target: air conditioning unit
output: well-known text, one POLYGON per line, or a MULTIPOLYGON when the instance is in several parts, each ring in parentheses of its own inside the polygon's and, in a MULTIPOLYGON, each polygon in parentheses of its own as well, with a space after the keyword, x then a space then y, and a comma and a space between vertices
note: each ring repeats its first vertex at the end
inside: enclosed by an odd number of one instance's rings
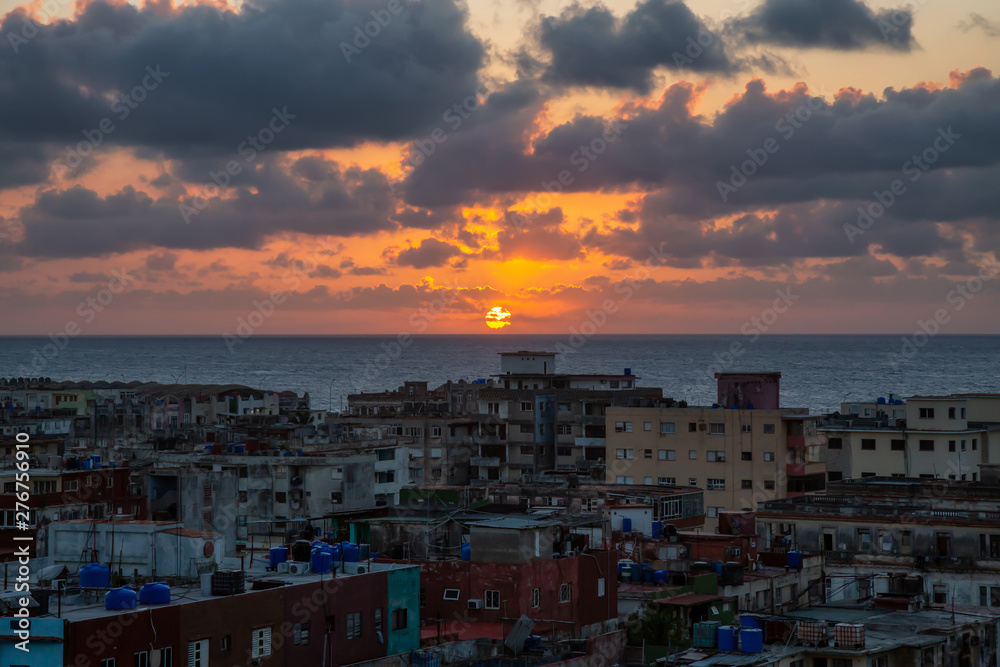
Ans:
POLYGON ((289 566, 290 562, 286 561, 287 562, 282 562, 277 564, 276 572, 281 573, 287 574, 289 570, 289 566))
POLYGON ((288 575, 302 575, 307 574, 310 570, 310 564, 305 562, 294 562, 290 561, 288 564, 288 575))
POLYGON ((482 600, 478 599, 468 599, 468 608, 477 610, 482 608, 482 600))

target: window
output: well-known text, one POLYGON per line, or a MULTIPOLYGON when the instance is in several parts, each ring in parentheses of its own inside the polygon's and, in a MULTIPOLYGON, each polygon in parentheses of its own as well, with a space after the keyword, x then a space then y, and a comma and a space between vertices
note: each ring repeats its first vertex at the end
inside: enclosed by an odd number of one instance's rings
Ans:
POLYGON ((559 590, 559 603, 566 603, 571 602, 572 598, 572 583, 561 583, 559 590))
POLYGON ((170 646, 159 649, 160 653, 160 660, 159 667, 172 667, 172 655, 173 647, 168 647, 170 646))
POLYGON ((616 450, 616 459, 634 459, 634 449, 629 449, 620 448, 616 450))
POLYGON ((634 484, 634 476, 616 476, 616 484, 634 484))
POLYGON ((485 590, 485 609, 500 609, 500 594, 499 590, 485 590))
POLYGON ((115 658, 110 658, 106 659, 101 659, 101 667, 116 667, 116 662, 115 658))
POLYGON ((763 460, 766 462, 772 462, 775 460, 775 456, 773 452, 764 452, 763 456, 763 460))
POLYGON ((676 431, 676 427, 675 423, 671 422, 660 422, 660 434, 674 434, 676 431))
POLYGON ((919 408, 919 419, 934 419, 934 408, 919 408))
POLYGON ((444 590, 443 599, 447 601, 455 601, 459 600, 460 596, 460 590, 453 588, 449 588, 444 590))
POLYGON ((861 472, 861 478, 877 477, 875 476, 877 476, 875 472, 863 472, 865 471, 861 472))
POLYGON ((830 437, 827 444, 828 449, 842 449, 843 439, 839 437, 830 437))
POLYGON ((725 423, 711 423, 709 426, 709 434, 725 434, 725 423))
POLYGON ((764 483, 764 488, 767 490, 774 490, 775 488, 775 481, 771 480, 765 480, 764 483))
POLYGON ((707 490, 725 490, 725 479, 721 478, 707 478, 707 490))
POLYGON ((948 410, 948 418, 952 420, 956 418, 956 408, 954 407, 949 407, 948 410))
POLYGON ((347 624, 346 622, 347 639, 354 639, 362 636, 362 617, 361 612, 347 613, 347 624))
POLYGON ((375 483, 393 483, 394 481, 395 471, 389 470, 391 471, 386 471, 376 472, 375 477, 375 483))
POLYGON ((562 457, 567 457, 572 456, 572 447, 565 446, 558 446, 557 449, 557 456, 562 457))
POLYGON ((744 451, 746 452, 741 452, 741 460, 744 461, 752 461, 752 452, 744 451))
POLYGON ((651 476, 646 476, 644 479, 644 484, 647 485, 652 485, 653 483, 653 477, 651 476))
POLYGON ((828 471, 827 478, 829 482, 841 481, 843 478, 843 472, 839 471, 828 471))
POLYGON ((876 450, 876 439, 870 439, 866 438, 861 440, 861 450, 867 450, 872 451, 876 450))
POLYGON ((745 480, 741 480, 741 489, 751 489, 753 488, 753 484, 752 480, 751 480, 743 479, 745 480))
POLYGON ((304 645, 309 643, 309 634, 310 624, 306 622, 304 623, 295 623, 293 626, 293 643, 296 645, 304 645))
POLYGON ((393 632, 407 629, 408 625, 407 610, 406 608, 398 608, 393 610, 391 619, 393 632))
POLYGON ((520 454, 524 456, 534 456, 534 447, 530 445, 523 445, 519 447, 520 454))
POLYGON ((142 651, 134 653, 133 658, 133 667, 149 667, 149 651, 142 651))
POLYGON ((373 610, 373 620, 374 618, 373 628, 376 633, 381 633, 383 629, 383 611, 381 607, 378 607, 373 610))
POLYGON ((487 414, 500 414, 500 402, 487 402, 487 414))
POLYGON ((395 449, 382 449, 377 451, 377 460, 382 461, 395 460, 395 449))
POLYGON ((572 434, 572 424, 558 424, 556 427, 556 433, 562 435, 568 435, 572 434))
POLYGON ((531 596, 531 604, 532 608, 538 608, 540 605, 540 588, 533 588, 531 596))
POLYGON ((867 552, 871 551, 871 533, 870 529, 864 528, 857 529, 858 547, 858 551, 867 552))
POLYGON ((956 452, 956 441, 954 440, 949 440, 949 452, 956 452))
POLYGON ((648 421, 643 423, 643 430, 646 431, 652 431, 652 423, 648 421))
POLYGON ((239 501, 244 503, 249 501, 248 500, 248 492, 246 491, 240 491, 239 494, 239 501))
POLYGON ((973 451, 977 450, 978 443, 978 439, 974 438, 973 440, 972 438, 972 449, 973 451))
POLYGON ((77 491, 79 485, 78 480, 72 480, 64 483, 64 491, 77 491))
POLYGON ((725 451, 708 451, 706 454, 706 460, 710 462, 725 462, 725 451))
POLYGON ((533 426, 529 424, 519 424, 519 433, 533 433, 533 426))
POLYGON ((905 447, 905 439, 892 439, 891 442, 891 448, 890 446, 891 451, 904 451, 905 447))
POLYGON ((434 438, 440 438, 442 435, 442 428, 439 426, 431 426, 431 436, 434 438))
POLYGON ((961 407, 960 414, 961 418, 964 419, 966 418, 966 409, 964 406, 962 409, 961 407))
POLYGON ((775 434, 775 424, 771 423, 767 423, 763 425, 763 434, 775 434))
POLYGON ((885 656, 876 657, 870 658, 869 663, 869 667, 888 667, 888 658, 885 656))
POLYGON ((188 653, 188 667, 208 667, 208 639, 189 642, 188 653))
POLYGON ((750 424, 742 424, 741 427, 741 433, 752 433, 752 425, 750 424))
POLYGON ((675 450, 658 450, 658 460, 663 461, 672 461, 676 460, 676 454, 675 450))
POLYGON ((697 423, 693 422, 689 422, 688 427, 688 432, 696 432, 697 430, 697 423))
POLYGON ((933 600, 934 604, 945 604, 947 601, 947 585, 935 584, 933 587, 933 600))
POLYGON ((606 583, 604 578, 600 578, 597 580, 598 588, 598 597, 604 597, 606 590, 606 583))
POLYGON ((221 651, 226 652, 230 650, 232 646, 231 635, 223 635, 220 640, 220 647, 221 651))
POLYGON ((929 439, 923 439, 919 441, 919 451, 934 451, 934 441, 929 439))
POLYGON ((533 402, 520 402, 520 410, 523 412, 533 412, 533 402))
POLYGON ((658 485, 668 486, 672 486, 676 485, 676 477, 658 477, 658 485))
POLYGON ((693 487, 697 487, 698 485, 697 478, 693 477, 689 478, 689 486, 693 487))
POLYGON ((259 658, 271 655, 271 627, 265 627, 252 630, 251 658, 259 658))
POLYGON ((696 460, 697 458, 697 451, 695 450, 689 450, 689 460, 696 460))
POLYGON ((652 459, 653 454, 651 449, 644 449, 644 458, 647 459, 652 459))
POLYGON ((849 658, 833 658, 832 663, 832 667, 853 667, 853 660, 849 658))
POLYGON ((631 421, 620 421, 615 423, 615 432, 625 432, 629 433, 633 432, 633 425, 631 421))
POLYGON ((286 492, 275 492, 275 502, 279 504, 283 504, 287 502, 286 496, 286 492))

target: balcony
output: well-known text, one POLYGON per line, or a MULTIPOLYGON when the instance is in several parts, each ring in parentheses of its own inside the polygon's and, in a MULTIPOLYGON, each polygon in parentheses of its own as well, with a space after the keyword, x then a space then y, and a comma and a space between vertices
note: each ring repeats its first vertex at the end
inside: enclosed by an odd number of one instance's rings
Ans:
POLYGON ((598 448, 602 450, 606 448, 606 438, 595 438, 577 437, 575 440, 575 446, 586 448, 598 448))
POLYGON ((789 448, 804 448, 806 445, 806 441, 805 436, 800 435, 794 436, 790 435, 786 437, 786 446, 789 448))
POLYGON ((470 458, 470 465, 474 467, 499 467, 501 463, 499 457, 492 457, 474 456, 470 458))
POLYGON ((826 464, 823 462, 810 462, 808 463, 802 463, 788 464, 786 467, 786 473, 788 477, 798 477, 822 474, 826 473, 826 464))

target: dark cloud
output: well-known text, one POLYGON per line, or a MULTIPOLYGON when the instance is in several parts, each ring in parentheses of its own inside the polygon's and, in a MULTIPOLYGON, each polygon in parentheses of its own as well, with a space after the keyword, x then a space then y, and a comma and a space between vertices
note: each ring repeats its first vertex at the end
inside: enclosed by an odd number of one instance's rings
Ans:
POLYGON ((462 255, 461 249, 457 246, 433 238, 423 239, 419 246, 413 246, 399 251, 395 258, 396 263, 402 266, 408 266, 418 269, 443 266, 451 259, 462 255))
POLYGON ((154 247, 174 249, 259 248, 269 236, 287 231, 313 235, 357 236, 398 228, 391 218, 396 208, 386 176, 375 169, 333 168, 325 181, 307 182, 291 177, 279 160, 260 162, 253 172, 241 175, 248 187, 232 188, 229 196, 208 197, 211 191, 199 190, 185 198, 183 212, 173 197, 155 198, 130 186, 104 197, 79 185, 63 190, 43 189, 32 204, 22 209, 20 215, 25 236, 17 248, 22 255, 40 257, 84 257, 154 247), (200 211, 195 208, 199 194, 207 197, 207 203, 200 211))
POLYGON ((179 256, 174 252, 166 251, 148 255, 145 260, 145 264, 147 269, 155 271, 172 271, 175 267, 176 262, 179 256))
MULTIPOLYGON (((205 4, 186 4, 173 8, 151 3, 139 8, 131 4, 96 0, 80 5, 78 16, 39 26, 37 35, 16 49, 0 49, 0 142, 78 144, 88 131, 100 150, 108 144, 143 147, 176 155, 230 155, 249 136, 267 127, 275 108, 296 116, 270 146, 276 150, 345 146, 368 140, 401 140, 440 122, 441 112, 476 88, 484 57, 484 46, 467 30, 467 9, 452 0, 402 0, 403 7, 348 63, 342 44, 352 44, 360 27, 373 20, 370 10, 387 12, 383 0, 250 0, 234 11, 205 4), (123 101, 135 89, 144 101, 123 101), (99 132, 105 117, 114 128, 99 132)), ((20 34, 25 13, 18 8, 0 20, 0 34, 20 34)))
POLYGON ((748 16, 730 23, 728 32, 740 34, 747 42, 799 48, 823 48, 839 50, 859 50, 883 47, 907 52, 915 46, 912 30, 913 16, 908 7, 875 11, 860 0, 766 0, 748 16))
POLYGON ((976 29, 981 30, 988 36, 993 37, 1000 37, 1000 26, 981 15, 977 13, 970 13, 966 19, 959 22, 958 27, 964 34, 976 29))
POLYGON ((526 215, 508 211, 504 213, 503 226, 498 235, 499 254, 506 260, 521 258, 532 260, 569 260, 581 258, 583 254, 582 246, 576 234, 562 230, 564 215, 561 208, 555 208, 544 212, 532 212, 526 215))
MULTIPOLYGON (((539 38, 542 47, 551 57, 543 76, 546 80, 559 84, 633 89, 644 93, 652 89, 654 69, 664 66, 699 72, 729 72, 735 68, 719 39, 683 2, 669 2, 665 0, 643 0, 620 21, 603 5, 586 8, 578 4, 571 6, 558 17, 546 17, 541 22, 539 38)), ((522 58, 518 69, 531 72, 533 61, 522 58)))

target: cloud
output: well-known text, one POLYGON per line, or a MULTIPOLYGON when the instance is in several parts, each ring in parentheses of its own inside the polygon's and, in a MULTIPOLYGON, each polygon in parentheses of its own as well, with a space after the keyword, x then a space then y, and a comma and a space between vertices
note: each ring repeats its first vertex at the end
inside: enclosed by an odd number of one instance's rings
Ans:
POLYGON ((993 37, 1000 37, 1000 26, 994 23, 980 14, 976 13, 970 13, 967 19, 959 22, 958 27, 964 34, 976 29, 981 30, 988 36, 993 37))
MULTIPOLYGON (((250 0, 236 9, 201 3, 172 6, 162 3, 133 4, 95 0, 79 4, 77 16, 39 25, 37 35, 17 49, 0 49, 0 89, 19 93, 0 95, 0 153, 21 150, 24 170, 0 170, 0 185, 44 178, 37 160, 40 145, 54 147, 77 146, 89 132, 99 152, 111 144, 175 156, 233 156, 247 137, 266 128, 275 108, 295 116, 270 148, 284 151, 311 148, 354 146, 363 141, 402 141, 439 124, 442 111, 475 90, 486 51, 467 27, 467 9, 455 0, 401 0, 403 7, 349 62, 344 52, 372 18, 371 11, 387 11, 384 0, 250 0), (147 67, 159 74, 152 80, 147 67)), ((20 34, 26 10, 18 8, 0 19, 0 34, 20 34)))
POLYGON ((550 260, 566 260, 579 259, 584 255, 580 241, 574 233, 564 231, 561 227, 564 221, 564 215, 562 209, 558 207, 544 212, 531 212, 526 215, 508 211, 504 215, 503 226, 497 237, 500 255, 506 260, 518 258, 543 261, 550 260))
POLYGON ((175 253, 165 251, 148 255, 145 261, 146 268, 155 271, 172 271, 179 256, 175 253))
POLYGON ((549 82, 566 85, 607 87, 648 92, 652 88, 654 71, 657 67, 668 66, 697 72, 730 72, 734 66, 716 35, 682 2, 669 2, 665 0, 643 0, 620 21, 603 4, 586 8, 578 4, 571 5, 558 17, 542 18, 539 34, 540 45, 551 57, 543 76, 549 82))
POLYGON ((728 33, 739 34, 749 43, 774 45, 797 48, 822 48, 838 50, 861 50, 873 48, 887 48, 907 52, 915 46, 912 30, 913 16, 909 8, 874 10, 860 0, 766 0, 746 17, 730 22, 728 33))
POLYGON ((418 269, 443 266, 452 258, 459 257, 463 254, 459 247, 433 238, 421 240, 420 246, 412 246, 399 251, 395 258, 396 263, 402 266, 408 266, 418 269))

